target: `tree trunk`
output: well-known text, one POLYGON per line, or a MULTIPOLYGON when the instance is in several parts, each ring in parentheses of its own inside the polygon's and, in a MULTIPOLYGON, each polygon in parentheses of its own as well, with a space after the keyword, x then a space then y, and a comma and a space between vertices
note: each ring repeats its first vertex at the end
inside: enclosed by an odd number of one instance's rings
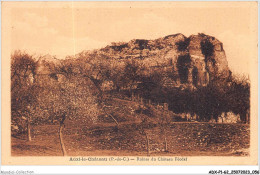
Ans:
POLYGON ((210 120, 213 120, 214 119, 213 114, 210 116, 210 120))
POLYGON ((166 125, 162 124, 161 129, 162 134, 164 137, 164 151, 167 152, 168 152, 168 144, 166 134, 166 128, 165 130, 166 125))
POLYGON ((250 120, 249 119, 249 114, 247 113, 245 114, 246 118, 246 124, 249 124, 250 120))
POLYGON ((134 93, 132 91, 131 96, 131 101, 134 101, 134 93))
MULTIPOLYGON (((117 127, 119 127, 119 123, 117 121, 113 116, 114 115, 108 114, 114 121, 116 123, 117 127)), ((106 112, 106 114, 107 114, 107 113, 106 112)))
POLYGON ((119 123, 117 121, 113 116, 112 114, 107 113, 105 109, 104 108, 103 106, 102 108, 106 115, 110 116, 114 121, 116 123, 117 127, 119 127, 119 123))
POLYGON ((144 131, 145 136, 146 140, 147 148, 147 156, 150 156, 150 149, 149 138, 146 132, 144 131))
POLYGON ((33 140, 31 138, 31 128, 30 121, 30 117, 28 117, 27 120, 27 131, 28 141, 29 141, 33 140))
POLYGON ((164 140, 165 144, 165 152, 168 152, 168 144, 167 139, 165 134, 164 140))
POLYGON ((62 131, 64 127, 64 123, 60 123, 59 133, 59 137, 62 151, 64 157, 65 156, 67 155, 67 154, 63 140, 63 136, 62 131))
MULTIPOLYGON (((165 148, 165 152, 168 152, 168 144, 166 134, 165 128, 163 128, 164 140, 164 142, 165 146, 164 144, 165 148)), ((163 126, 161 127, 165 127, 167 126, 163 126)))
POLYGON ((116 86, 116 91, 119 92, 120 92, 120 88, 117 84, 116 86))

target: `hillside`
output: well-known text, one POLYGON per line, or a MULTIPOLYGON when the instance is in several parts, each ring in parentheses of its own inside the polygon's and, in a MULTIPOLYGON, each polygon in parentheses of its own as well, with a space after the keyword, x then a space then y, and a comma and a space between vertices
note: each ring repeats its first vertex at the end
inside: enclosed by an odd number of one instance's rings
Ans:
POLYGON ((194 113, 202 118, 218 118, 222 112, 226 113, 231 112, 241 116, 245 120, 248 110, 248 100, 241 100, 249 97, 246 93, 248 86, 244 83, 234 79, 228 65, 223 45, 219 40, 212 36, 202 34, 192 35, 187 37, 179 33, 152 40, 138 39, 134 39, 128 42, 124 42, 114 43, 98 50, 84 51, 72 57, 67 57, 63 60, 59 60, 49 55, 43 56, 36 60, 35 69, 29 76, 34 78, 31 81, 47 86, 57 81, 63 83, 71 78, 76 76, 87 81, 94 93, 100 97, 100 95, 126 96, 131 97, 133 94, 141 96, 146 100, 150 100, 155 103, 167 103, 170 110, 176 113, 194 113), (197 98, 205 98, 201 101, 197 98), (241 108, 241 110, 236 109, 241 108))
POLYGON ((98 50, 84 51, 74 56, 61 60, 49 55, 36 58, 25 53, 17 52, 11 56, 11 103, 12 155, 59 155, 70 156, 94 154, 123 155, 200 155, 245 156, 249 155, 250 91, 250 81, 234 77, 229 69, 222 43, 214 37, 204 34, 192 35, 188 37, 181 34, 175 34, 153 40, 135 39, 125 43, 115 43, 98 50))
MULTIPOLYGON (((138 65, 142 66, 141 74, 147 76, 148 76, 155 72, 161 72, 164 76, 166 85, 169 84, 172 86, 180 86, 180 84, 188 84, 195 87, 200 86, 206 86, 209 82, 211 80, 218 78, 227 78, 232 74, 230 72, 222 43, 214 37, 202 34, 194 35, 187 37, 182 34, 175 34, 152 40, 136 39, 132 40, 127 43, 113 43, 99 50, 88 51, 84 51, 78 54, 74 57, 67 57, 68 60, 78 59, 84 61, 94 58, 99 58, 104 61, 110 62, 115 69, 118 69, 122 67, 129 61, 135 61, 138 65)), ((48 58, 40 58, 37 63, 39 67, 36 74, 45 74, 49 72, 49 74, 58 73, 58 70, 55 70, 55 66, 60 67, 61 62, 67 62, 55 59, 48 56, 48 58), (50 65, 46 64, 47 61, 50 65)))
POLYGON ((187 37, 182 34, 176 34, 153 40, 136 39, 132 40, 127 43, 114 43, 99 50, 82 52, 77 57, 79 58, 84 57, 86 58, 92 55, 100 56, 113 62, 115 60, 119 62, 124 62, 128 60, 134 60, 144 67, 143 73, 148 75, 155 71, 161 71, 165 72, 170 71, 176 75, 176 79, 174 79, 176 85, 181 84, 192 84, 195 86, 204 86, 208 84, 210 80, 212 80, 217 77, 222 78, 228 78, 231 72, 229 70, 227 61, 222 43, 214 37, 204 34, 192 35, 187 37))

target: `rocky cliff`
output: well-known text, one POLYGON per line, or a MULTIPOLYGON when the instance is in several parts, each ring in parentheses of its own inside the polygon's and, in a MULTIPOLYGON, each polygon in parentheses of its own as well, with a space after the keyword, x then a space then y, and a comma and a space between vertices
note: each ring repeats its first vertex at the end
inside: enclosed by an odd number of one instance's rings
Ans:
POLYGON ((212 80, 216 78, 228 78, 231 72, 229 71, 228 64, 222 43, 214 37, 203 34, 193 35, 186 37, 182 34, 176 34, 153 40, 144 40, 136 39, 126 43, 115 43, 100 50, 98 53, 104 54, 111 58, 120 60, 135 59, 142 63, 149 71, 153 71, 161 67, 164 70, 170 70, 178 76, 175 82, 176 85, 181 84, 191 84, 195 86, 205 86, 212 80))
MULTIPOLYGON (((169 72, 173 75, 169 77, 169 73, 163 77, 171 86, 190 85, 194 87, 201 86, 206 86, 211 81, 217 78, 220 79, 225 79, 229 77, 231 73, 228 67, 228 64, 223 46, 223 44, 217 39, 215 37, 203 34, 193 35, 187 37, 182 34, 175 34, 153 40, 134 39, 128 42, 113 43, 99 50, 89 51, 84 51, 75 56, 79 59, 91 57, 100 57, 109 61, 117 66, 122 66, 128 60, 135 60, 138 64, 143 66, 143 70, 142 74, 149 76, 152 72, 157 71, 162 73, 169 72)), ((46 74, 46 71, 53 75, 54 65, 59 65, 60 64, 55 58, 50 61, 41 58, 38 62, 38 74, 46 74)))

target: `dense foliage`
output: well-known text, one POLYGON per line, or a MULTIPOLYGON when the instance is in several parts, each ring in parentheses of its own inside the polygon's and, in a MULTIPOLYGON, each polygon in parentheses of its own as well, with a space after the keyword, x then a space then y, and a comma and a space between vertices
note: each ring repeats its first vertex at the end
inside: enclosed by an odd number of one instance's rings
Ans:
MULTIPOLYGON (((65 115, 68 119, 78 118, 95 120, 95 118, 103 112, 105 99, 112 95, 123 96, 127 95, 129 98, 134 93, 145 99, 160 103, 168 103, 169 109, 175 113, 189 113, 199 115, 201 121, 208 121, 213 118, 217 120, 221 113, 230 111, 236 114, 239 114, 242 121, 246 123, 246 116, 250 108, 250 84, 248 80, 232 76, 225 80, 213 79, 207 86, 197 87, 191 87, 183 81, 182 86, 177 86, 165 87, 165 76, 167 80, 176 81, 176 71, 159 69, 151 72, 137 60, 126 60, 120 61, 116 59, 111 59, 104 55, 96 54, 91 55, 82 53, 74 57, 67 57, 67 59, 59 61, 59 63, 48 62, 49 72, 43 75, 38 73, 40 65, 38 60, 25 53, 19 52, 15 52, 11 57, 11 81, 12 123, 18 126, 20 131, 26 130, 24 123, 28 121, 35 124, 44 123, 51 123, 62 120, 65 115)), ((184 56, 183 62, 180 62, 178 66, 184 67, 189 64, 189 57, 184 56)))

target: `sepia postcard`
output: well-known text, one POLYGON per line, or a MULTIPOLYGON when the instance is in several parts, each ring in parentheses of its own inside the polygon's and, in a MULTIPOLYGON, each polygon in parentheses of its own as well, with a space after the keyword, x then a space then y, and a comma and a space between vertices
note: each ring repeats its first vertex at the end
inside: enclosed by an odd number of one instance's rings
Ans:
POLYGON ((258 2, 49 2, 44 2, 2 2, 2 127, 2 137, 2 165, 258 165, 258 10, 258 2))

